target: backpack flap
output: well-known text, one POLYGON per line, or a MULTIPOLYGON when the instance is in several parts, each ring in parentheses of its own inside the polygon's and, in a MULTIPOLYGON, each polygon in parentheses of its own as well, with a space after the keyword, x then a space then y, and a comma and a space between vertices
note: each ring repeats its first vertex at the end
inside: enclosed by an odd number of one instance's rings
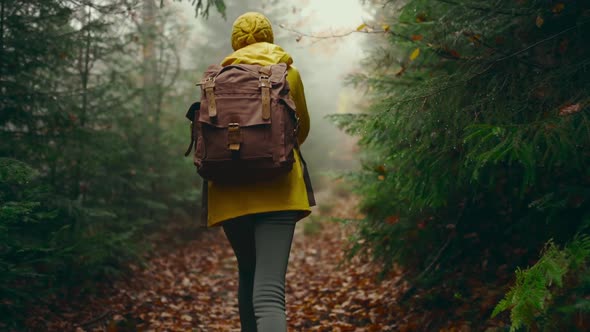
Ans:
POLYGON ((255 158, 273 156, 270 141, 272 137, 272 132, 270 111, 267 119, 263 119, 262 108, 262 99, 260 94, 245 93, 241 94, 224 94, 222 89, 216 87, 215 100, 216 107, 219 111, 212 117, 208 107, 203 104, 199 114, 199 120, 207 153, 207 159, 214 160, 234 159, 238 157, 245 158, 255 158))
POLYGON ((273 172, 279 174, 291 169, 294 160, 293 149, 296 142, 295 129, 296 124, 294 113, 288 92, 288 84, 286 80, 286 64, 263 66, 239 64, 227 66, 217 70, 213 66, 206 73, 201 85, 203 94, 197 122, 200 126, 195 157, 195 163, 200 174, 206 179, 214 181, 228 181, 235 182, 239 180, 259 178, 269 177, 273 172))

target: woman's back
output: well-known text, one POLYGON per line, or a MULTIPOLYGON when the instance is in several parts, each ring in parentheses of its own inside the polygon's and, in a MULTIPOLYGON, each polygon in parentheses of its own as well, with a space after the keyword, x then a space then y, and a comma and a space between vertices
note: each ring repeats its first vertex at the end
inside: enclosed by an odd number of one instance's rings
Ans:
MULTIPOLYGON (((295 153, 295 164, 291 172, 272 181, 262 182, 254 186, 250 185, 226 185, 210 183, 208 190, 208 217, 207 222, 210 227, 218 225, 222 221, 244 215, 264 212, 288 210, 300 211, 300 218, 307 216, 311 212, 309 199, 313 200, 310 186, 304 180, 305 170, 302 166, 300 153, 295 153)), ((226 57, 221 64, 225 66, 235 64, 256 64, 265 66, 280 63, 285 63, 289 66, 287 74, 291 97, 295 103, 297 114, 299 118, 299 145, 304 142, 309 132, 310 125, 303 85, 298 70, 292 65, 293 61, 290 55, 279 46, 268 42, 258 42, 243 47, 226 57)))

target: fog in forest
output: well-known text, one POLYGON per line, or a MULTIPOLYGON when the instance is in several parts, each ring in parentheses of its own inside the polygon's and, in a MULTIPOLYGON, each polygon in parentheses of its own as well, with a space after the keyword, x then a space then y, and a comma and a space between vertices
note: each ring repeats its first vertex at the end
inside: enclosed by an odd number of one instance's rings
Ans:
MULTIPOLYGON (((363 57, 361 44, 374 36, 354 33, 343 37, 325 38, 315 38, 310 36, 322 36, 337 35, 352 31, 368 17, 359 0, 303 1, 291 1, 226 1, 226 18, 212 8, 208 18, 195 17, 194 7, 188 2, 167 4, 168 10, 172 12, 174 18, 179 19, 188 27, 187 37, 180 48, 181 52, 181 67, 188 80, 177 82, 190 90, 190 85, 199 79, 201 72, 207 65, 221 62, 224 57, 232 52, 230 41, 232 23, 241 14, 248 11, 259 11, 268 16, 272 23, 275 36, 275 42, 291 54, 304 82, 307 102, 311 120, 311 132, 306 142, 302 147, 302 152, 307 159, 314 177, 318 180, 320 175, 351 169, 359 164, 354 151, 354 139, 335 127, 325 116, 329 114, 356 112, 359 96, 357 89, 345 85, 346 76, 359 68, 359 63, 363 57)), ((195 87, 195 99, 199 92, 195 87)))

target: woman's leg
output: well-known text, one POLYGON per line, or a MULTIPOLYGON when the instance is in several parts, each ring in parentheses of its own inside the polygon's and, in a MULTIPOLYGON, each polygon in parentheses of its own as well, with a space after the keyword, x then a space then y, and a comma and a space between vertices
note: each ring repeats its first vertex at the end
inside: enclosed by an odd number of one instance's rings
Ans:
POLYGON ((283 211, 256 215, 255 222, 256 269, 254 280, 253 302, 258 332, 287 332, 287 326, 285 308, 285 278, 288 262, 297 216, 297 212, 291 211, 283 211))
POLYGON ((238 302, 241 327, 241 332, 256 332, 256 321, 253 306, 253 290, 256 259, 255 253, 254 220, 248 216, 226 221, 222 225, 225 233, 232 247, 238 262, 239 275, 238 294, 238 302))

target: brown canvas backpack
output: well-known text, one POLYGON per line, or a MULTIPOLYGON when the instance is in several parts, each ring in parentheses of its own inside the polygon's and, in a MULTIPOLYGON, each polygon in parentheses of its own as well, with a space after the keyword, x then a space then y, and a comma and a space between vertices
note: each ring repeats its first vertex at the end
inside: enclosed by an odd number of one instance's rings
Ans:
POLYGON ((225 66, 213 65, 206 70, 202 80, 197 85, 201 86, 201 103, 195 103, 191 108, 193 112, 187 116, 192 117, 191 144, 186 154, 190 153, 194 145, 194 162, 198 172, 205 180, 222 183, 245 183, 265 180, 291 171, 294 161, 294 149, 297 145, 298 119, 295 110, 295 105, 289 94, 289 86, 286 80, 287 65, 283 63, 269 66, 242 64, 225 66))

